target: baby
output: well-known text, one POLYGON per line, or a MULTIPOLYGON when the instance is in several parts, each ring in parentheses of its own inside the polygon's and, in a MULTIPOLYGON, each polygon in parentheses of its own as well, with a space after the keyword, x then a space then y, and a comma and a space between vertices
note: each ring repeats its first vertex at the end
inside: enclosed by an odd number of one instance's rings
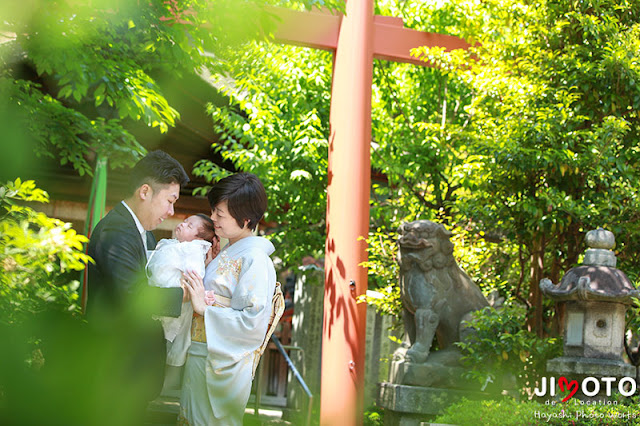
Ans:
MULTIPOLYGON (((146 266, 146 270, 150 285, 158 287, 181 287, 180 280, 183 272, 192 271, 204 276, 207 254, 213 245, 213 258, 219 251, 219 241, 215 233, 212 220, 205 214, 196 214, 189 217, 175 227, 173 239, 163 239, 159 241, 155 249, 150 255, 146 266)), ((183 318, 184 314, 180 318, 158 317, 162 323, 166 339, 172 342, 187 319, 183 318)), ((206 303, 213 303, 214 298, 213 294, 207 294, 206 303)))

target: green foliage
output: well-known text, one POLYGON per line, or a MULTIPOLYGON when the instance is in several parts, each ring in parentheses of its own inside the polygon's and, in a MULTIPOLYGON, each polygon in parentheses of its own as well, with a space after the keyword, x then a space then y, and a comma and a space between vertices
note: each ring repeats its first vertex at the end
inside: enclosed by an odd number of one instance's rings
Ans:
POLYGON ((640 301, 637 299, 633 299, 633 303, 627 308, 625 318, 626 316, 626 327, 627 333, 631 333, 631 336, 626 336, 629 349, 636 349, 640 343, 640 342, 636 340, 640 335, 640 301))
POLYGON ((422 219, 437 219, 449 222, 453 213, 452 209, 464 175, 462 171, 468 162, 467 137, 458 113, 459 99, 465 96, 460 86, 450 82, 440 70, 380 62, 376 62, 374 73, 376 82, 373 97, 373 123, 372 166, 386 177, 387 181, 373 186, 377 203, 372 206, 372 219, 375 226, 389 226, 391 230, 404 221, 422 219))
MULTIPOLYGON (((377 2, 377 13, 404 17, 406 26, 456 35, 476 44, 470 51, 445 52, 438 47, 416 49, 414 54, 439 66, 434 70, 378 62, 374 69, 373 130, 372 165, 389 179, 373 185, 372 226, 392 230, 403 220, 432 219, 450 223, 452 232, 466 244, 455 257, 485 292, 497 287, 503 296, 512 296, 526 303, 528 309, 544 319, 550 317, 539 296, 538 281, 545 276, 558 283, 562 272, 576 265, 583 248, 584 233, 602 225, 617 234, 619 265, 635 280, 638 275, 637 222, 638 161, 640 152, 636 145, 639 132, 637 106, 640 99, 638 57, 640 50, 640 9, 637 1, 546 2, 531 4, 517 0, 478 2, 464 0, 444 3, 402 2, 377 2)), ((537 333, 549 332, 549 327, 535 325, 537 333)))
MULTIPOLYGON (((224 74, 215 77, 215 83, 229 98, 229 106, 209 105, 209 111, 213 118, 214 128, 222 139, 212 147, 241 170, 250 171, 259 176, 267 189, 270 207, 265 219, 281 226, 271 237, 286 263, 297 261, 308 255, 321 258, 324 245, 326 193, 327 147, 331 58, 327 53, 296 47, 255 42, 248 45, 229 62, 224 74)), ((212 182, 228 172, 205 160, 197 164, 194 172, 212 182)))
POLYGON ((0 186, 0 263, 2 270, 0 277, 0 308, 3 313, 1 323, 10 324, 49 309, 74 312, 79 312, 77 289, 79 285, 70 272, 83 270, 90 258, 84 254, 82 244, 87 242, 87 238, 76 233, 69 224, 35 211, 23 202, 48 202, 48 194, 36 187, 34 182, 17 179, 0 186))
POLYGON ((397 247, 397 236, 396 232, 384 232, 380 227, 375 231, 370 232, 367 240, 368 261, 362 264, 368 269, 370 277, 370 282, 369 286, 372 288, 382 288, 396 284, 398 280, 397 247))
POLYGON ((373 406, 366 409, 364 414, 363 423, 366 426, 380 426, 384 425, 384 414, 381 408, 373 406))
POLYGON ((553 357, 560 356, 562 352, 561 341, 555 338, 540 339, 534 334, 524 329, 526 309, 512 301, 497 310, 490 307, 474 312, 472 320, 467 323, 473 330, 466 341, 457 343, 463 354, 462 360, 464 365, 469 368, 467 376, 484 385, 488 381, 493 382, 495 386, 501 386, 503 378, 510 376, 515 377, 517 390, 525 397, 536 386, 537 382, 546 372, 546 362, 553 357))
POLYGON ((638 2, 590 1, 578 4, 567 1, 530 4, 518 1, 480 3, 461 1, 442 5, 441 12, 449 14, 462 35, 480 43, 468 52, 444 52, 438 48, 420 48, 414 53, 438 64, 450 79, 467 84, 473 95, 464 110, 469 120, 468 133, 474 161, 467 170, 467 177, 482 171, 482 178, 474 180, 456 206, 477 230, 498 235, 523 248, 525 263, 534 252, 546 252, 543 267, 535 276, 555 274, 576 264, 585 232, 602 225, 610 229, 618 236, 621 265, 635 272, 638 263, 625 261, 636 258, 635 236, 640 230, 633 219, 637 211, 638 169, 633 166, 640 158, 636 142, 640 132, 637 109, 640 102, 639 75, 640 18, 638 2))
MULTIPOLYGON (((383 182, 375 181, 373 187, 374 202, 371 207, 372 225, 392 231, 404 221, 423 219, 437 220, 446 223, 455 223, 456 202, 463 188, 471 186, 476 178, 469 173, 477 161, 472 150, 473 134, 469 134, 468 117, 463 110, 471 95, 469 88, 464 82, 451 78, 442 69, 381 61, 375 61, 372 105, 372 167, 387 179, 383 182)), ((376 13, 402 17, 407 27, 419 30, 450 34, 456 30, 451 24, 451 18, 438 11, 437 5, 415 2, 378 1, 376 5, 376 13)))
POLYGON ((110 425, 137 425, 145 422, 139 417, 148 402, 149 390, 158 385, 155 369, 150 372, 130 362, 131 358, 123 355, 123 348, 131 348, 139 342, 141 333, 147 336, 150 330, 141 330, 140 317, 151 316, 147 309, 154 303, 147 298, 141 304, 138 296, 128 299, 135 307, 116 316, 111 312, 106 324, 97 312, 89 323, 79 314, 77 277, 91 259, 84 254, 82 245, 88 241, 86 237, 76 234, 70 225, 35 211, 31 204, 48 202, 48 195, 31 181, 17 180, 0 185, 0 325, 0 340, 6 343, 0 353, 0 414, 3 424, 52 424, 105 426, 110 425))
POLYGON ((398 318, 401 316, 402 306, 400 290, 398 281, 397 246, 396 242, 397 236, 395 232, 388 233, 379 228, 374 232, 370 232, 367 241, 368 260, 361 265, 367 268, 369 279, 369 288, 381 294, 377 297, 364 295, 360 296, 359 301, 364 302, 375 307, 377 312, 386 315, 393 315, 398 318))
MULTIPOLYGON (((282 225, 273 237, 286 263, 296 262, 305 255, 321 256, 324 244, 326 200, 326 185, 331 57, 325 53, 304 48, 253 43, 243 48, 224 70, 216 70, 214 81, 230 98, 230 106, 210 108, 216 130, 222 137, 222 145, 213 145, 239 169, 257 172, 268 188, 271 206, 267 219, 282 225)), ((377 171, 384 173, 384 179, 375 181, 371 210, 372 224, 383 233, 392 233, 404 219, 450 217, 455 192, 464 176, 460 171, 467 163, 464 134, 461 130, 460 104, 455 98, 466 88, 456 81, 448 82, 439 70, 377 61, 374 70, 372 167, 377 171)), ((196 166, 195 173, 213 181, 227 172, 204 160, 196 166)), ((394 2, 377 2, 378 13, 386 13, 386 5, 394 2)), ((389 281, 386 276, 376 281, 375 286, 385 287, 379 281, 389 281)), ((412 5, 407 11, 415 12, 418 6, 412 5)))
POLYGON ((383 315, 392 315, 399 319, 402 314, 402 304, 400 287, 396 284, 390 284, 390 285, 374 290, 380 295, 370 295, 364 294, 358 297, 358 302, 367 303, 375 308, 377 312, 383 315))
POLYGON ((112 156, 111 166, 116 167, 133 162, 144 150, 125 129, 125 117, 165 130, 176 121, 177 113, 168 104, 149 73, 163 63, 153 59, 154 54, 165 54, 167 60, 178 59, 174 53, 181 52, 179 46, 186 44, 186 34, 167 25, 157 25, 168 9, 158 1, 145 7, 137 7, 134 2, 94 2, 90 5, 65 1, 55 2, 43 0, 29 3, 20 14, 10 5, 3 5, 3 15, 10 18, 3 21, 3 31, 14 35, 2 45, 0 80, 3 96, 11 108, 16 109, 28 130, 25 136, 38 142, 37 154, 58 157, 63 165, 69 161, 80 174, 91 173, 92 168, 85 157, 88 152, 95 151, 112 156), (32 67, 38 78, 31 78, 21 70, 25 66, 32 67))
POLYGON ((519 402, 509 398, 497 401, 493 400, 475 401, 464 400, 449 407, 444 414, 437 417, 433 423, 454 424, 462 426, 481 425, 502 425, 506 426, 527 425, 608 425, 612 424, 621 425, 628 425, 637 424, 637 420, 640 416, 640 408, 636 405, 584 405, 574 399, 561 403, 550 405, 540 403, 533 401, 519 402))
POLYGON ((470 276, 473 281, 482 291, 484 295, 488 296, 497 291, 500 297, 509 298, 516 294, 519 280, 519 254, 516 246, 505 242, 499 245, 489 241, 487 235, 482 231, 477 233, 472 230, 459 228, 453 228, 454 234, 451 239, 454 245, 454 255, 460 267, 470 276))
MULTIPOLYGON (((122 125, 121 120, 99 117, 91 118, 72 108, 67 107, 61 101, 42 91, 40 84, 21 80, 12 81, 0 78, 0 92, 4 93, 9 101, 20 107, 16 110, 17 117, 27 130, 28 135, 21 135, 26 139, 32 138, 37 141, 35 153, 38 157, 58 158, 61 164, 71 163, 80 175, 92 174, 92 168, 85 156, 89 151, 95 151, 108 156, 112 168, 128 164, 145 150, 122 125)), ((18 140, 7 141, 6 145, 15 144, 18 140)))
MULTIPOLYGON (((203 0, 168 1, 98 0, 92 2, 35 0, 25 3, 3 2, 0 6, 2 36, 0 40, 0 94, 5 105, 0 105, 1 118, 6 114, 3 107, 13 110, 24 127, 22 138, 35 142, 35 154, 59 158, 62 164, 69 163, 81 174, 91 173, 90 155, 95 152, 109 158, 111 167, 131 165, 145 150, 128 131, 136 121, 165 133, 179 118, 178 111, 170 105, 156 79, 164 76, 179 77, 185 74, 196 74, 204 65, 214 70, 235 47, 251 38, 263 38, 272 31, 273 17, 263 8, 267 1, 203 0)), ((4 147, 16 141, 2 140, 4 147)), ((308 5, 314 2, 295 2, 308 5)), ((327 4, 334 8, 334 1, 327 4)))

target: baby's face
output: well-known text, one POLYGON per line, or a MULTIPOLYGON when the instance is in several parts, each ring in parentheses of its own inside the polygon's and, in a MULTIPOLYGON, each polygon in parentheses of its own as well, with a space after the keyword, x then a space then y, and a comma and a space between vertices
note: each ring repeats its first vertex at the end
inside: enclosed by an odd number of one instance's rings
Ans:
POLYGON ((195 240, 193 239, 198 239, 197 235, 200 230, 201 225, 201 219, 196 216, 190 216, 177 226, 174 231, 176 239, 181 242, 187 242, 195 240))

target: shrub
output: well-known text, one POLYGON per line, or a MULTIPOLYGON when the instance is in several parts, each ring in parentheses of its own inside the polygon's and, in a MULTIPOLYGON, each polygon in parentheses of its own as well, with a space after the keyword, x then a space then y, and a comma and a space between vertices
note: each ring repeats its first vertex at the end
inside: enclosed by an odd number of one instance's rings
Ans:
POLYGON ((7 342, 0 352, 0 424, 47 424, 101 426, 142 424, 139 420, 155 378, 133 372, 127 351, 138 330, 126 316, 109 318, 114 323, 105 327, 103 323, 86 321, 79 313, 77 288, 79 273, 90 259, 82 251, 82 244, 88 240, 77 233, 67 224, 35 211, 25 202, 47 202, 49 197, 32 182, 17 180, 0 186, 0 313, 0 341, 7 342))
POLYGON ((363 421, 363 426, 382 426, 384 423, 384 413, 382 408, 376 406, 372 406, 365 409, 363 421))
POLYGON ((535 334, 524 329, 526 311, 523 307, 509 300, 503 307, 497 310, 490 307, 474 312, 472 320, 467 323, 475 330, 464 342, 457 343, 463 354, 462 361, 464 366, 468 367, 467 377, 476 380, 483 385, 489 382, 494 382, 494 386, 500 386, 503 376, 515 376, 517 389, 523 396, 529 394, 546 370, 546 361, 562 354, 561 340, 554 338, 539 339, 535 334))
POLYGON ((0 186, 0 267, 3 271, 0 275, 0 309, 3 313, 0 322, 10 324, 19 321, 27 315, 33 315, 48 309, 70 312, 78 312, 78 274, 72 272, 83 270, 89 258, 82 250, 82 244, 87 241, 86 237, 79 235, 71 228, 71 224, 49 217, 28 207, 24 202, 48 202, 48 194, 37 188, 32 180, 22 182, 20 178, 0 186))

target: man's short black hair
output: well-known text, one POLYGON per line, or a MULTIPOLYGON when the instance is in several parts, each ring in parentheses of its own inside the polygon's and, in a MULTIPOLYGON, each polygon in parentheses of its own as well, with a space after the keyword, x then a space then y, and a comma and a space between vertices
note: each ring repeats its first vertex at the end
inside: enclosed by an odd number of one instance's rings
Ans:
POLYGON ((133 168, 130 175, 129 186, 129 194, 131 195, 141 186, 146 183, 153 187, 158 184, 163 185, 177 183, 182 187, 189 182, 189 178, 182 165, 176 160, 164 151, 156 150, 149 153, 139 161, 133 168))
POLYGON ((228 211, 242 229, 246 220, 248 220, 248 228, 254 231, 267 209, 267 196, 263 185, 256 175, 249 173, 239 173, 224 178, 214 184, 208 193, 208 199, 212 210, 221 202, 226 200, 228 204, 228 211))

